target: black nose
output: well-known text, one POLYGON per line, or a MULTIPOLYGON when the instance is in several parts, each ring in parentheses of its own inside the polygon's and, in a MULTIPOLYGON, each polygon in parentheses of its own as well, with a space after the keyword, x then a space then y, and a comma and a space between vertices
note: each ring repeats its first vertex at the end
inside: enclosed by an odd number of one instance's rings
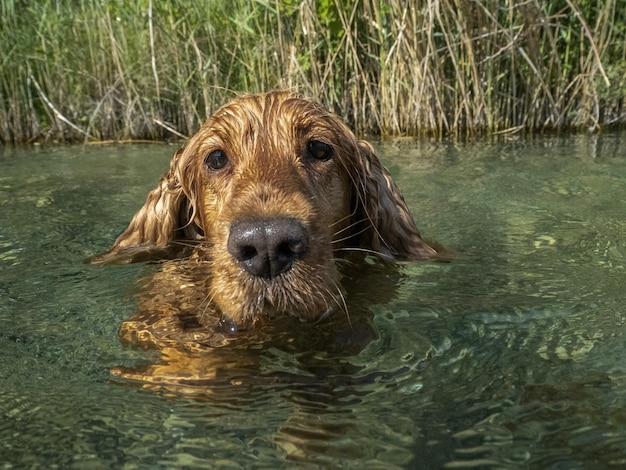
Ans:
POLYGON ((269 279, 279 275, 289 270, 294 262, 303 256, 308 249, 309 237, 307 229, 296 219, 284 217, 270 218, 249 219, 236 222, 231 225, 227 248, 230 254, 253 276, 269 279))

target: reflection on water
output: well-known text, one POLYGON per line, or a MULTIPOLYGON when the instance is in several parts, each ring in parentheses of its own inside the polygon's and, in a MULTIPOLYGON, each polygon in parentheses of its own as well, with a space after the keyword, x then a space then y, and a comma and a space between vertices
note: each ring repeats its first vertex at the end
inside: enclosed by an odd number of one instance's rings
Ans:
POLYGON ((175 148, 166 146, 1 149, 0 198, 0 414, 0 460, 7 468, 62 467, 286 467, 296 466, 437 468, 516 467, 593 468, 626 465, 626 333, 623 288, 626 281, 626 134, 614 134, 498 143, 386 143, 377 148, 401 186, 423 232, 459 253, 452 263, 409 264, 396 269, 377 265, 355 269, 347 291, 352 324, 340 318, 310 327, 281 320, 264 332, 268 338, 231 344, 215 350, 193 352, 137 350, 123 346, 117 335, 118 326, 135 312, 137 280, 155 271, 155 266, 135 265, 100 267, 81 264, 84 258, 107 249, 164 171, 175 148))

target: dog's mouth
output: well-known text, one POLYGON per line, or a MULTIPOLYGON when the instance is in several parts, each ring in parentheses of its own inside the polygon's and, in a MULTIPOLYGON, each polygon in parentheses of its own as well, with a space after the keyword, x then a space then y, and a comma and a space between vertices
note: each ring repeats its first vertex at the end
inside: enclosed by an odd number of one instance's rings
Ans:
POLYGON ((237 264, 231 265, 231 269, 224 269, 224 276, 215 279, 212 288, 214 295, 213 299, 224 320, 235 324, 255 323, 259 321, 268 320, 281 316, 289 316, 297 318, 304 323, 313 323, 324 320, 343 305, 343 293, 338 280, 339 276, 334 265, 318 266, 302 259, 294 263, 289 270, 276 276, 267 278, 251 275, 237 264), (236 278, 236 284, 228 281, 236 278))

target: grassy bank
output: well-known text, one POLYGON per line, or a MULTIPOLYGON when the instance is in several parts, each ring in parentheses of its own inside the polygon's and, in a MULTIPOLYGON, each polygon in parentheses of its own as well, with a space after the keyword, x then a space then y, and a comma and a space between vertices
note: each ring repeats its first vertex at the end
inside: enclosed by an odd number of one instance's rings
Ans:
POLYGON ((97 1, 43 0, 36 2, 0 0, 0 142, 18 142, 38 140, 160 139, 192 134, 211 111, 242 91, 256 92, 288 87, 318 98, 346 118, 359 132, 418 135, 474 134, 574 128, 589 129, 626 122, 626 0, 557 0, 553 1, 419 0, 280 1, 246 0, 97 1))

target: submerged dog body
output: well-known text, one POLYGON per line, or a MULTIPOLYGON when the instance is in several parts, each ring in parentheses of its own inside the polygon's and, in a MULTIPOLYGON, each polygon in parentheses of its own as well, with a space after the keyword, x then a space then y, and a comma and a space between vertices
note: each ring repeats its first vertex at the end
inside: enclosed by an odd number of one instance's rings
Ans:
POLYGON ((429 258, 436 255, 436 251, 424 242, 397 187, 366 141, 358 141, 342 120, 315 102, 288 91, 241 97, 215 112, 188 143, 176 153, 169 169, 109 252, 94 258, 95 262, 140 259, 143 252, 159 250, 187 242, 198 242, 208 277, 206 297, 223 318, 234 323, 250 323, 265 315, 288 314, 309 321, 320 319, 344 305, 337 260, 352 249, 360 249, 391 261, 429 258))

